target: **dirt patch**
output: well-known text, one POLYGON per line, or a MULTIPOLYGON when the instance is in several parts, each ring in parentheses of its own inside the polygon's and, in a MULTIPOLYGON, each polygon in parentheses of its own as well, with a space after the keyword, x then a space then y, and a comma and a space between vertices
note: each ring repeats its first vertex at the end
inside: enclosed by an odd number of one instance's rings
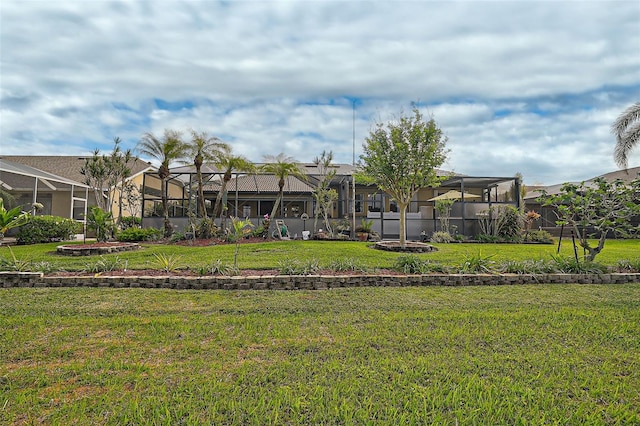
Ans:
POLYGON ((380 241, 375 244, 376 249, 396 252, 415 253, 420 253, 436 251, 439 249, 429 244, 413 241, 408 241, 405 243, 405 247, 402 247, 399 241, 380 241))
POLYGON ((117 242, 95 242, 97 243, 83 244, 73 244, 57 246, 56 251, 58 254, 70 256, 85 256, 115 253, 126 251, 136 250, 140 248, 139 243, 117 242))

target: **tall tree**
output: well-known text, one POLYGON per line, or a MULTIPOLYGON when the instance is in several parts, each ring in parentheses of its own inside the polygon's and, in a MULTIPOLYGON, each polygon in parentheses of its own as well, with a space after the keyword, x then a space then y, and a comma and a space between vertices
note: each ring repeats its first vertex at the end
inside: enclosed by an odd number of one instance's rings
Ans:
POLYGON ((100 154, 99 149, 95 149, 91 158, 85 159, 85 163, 81 169, 80 173, 84 176, 84 183, 93 189, 96 205, 103 210, 111 209, 107 205, 107 201, 104 196, 104 190, 108 176, 108 172, 106 162, 106 156, 100 154))
MULTIPOLYGON (((230 151, 229 145, 223 142, 218 137, 209 137, 206 132, 197 132, 191 129, 192 141, 186 145, 186 154, 196 168, 196 177, 198 188, 198 200, 200 215, 203 219, 207 217, 206 206, 204 197, 202 173, 202 165, 206 162, 216 161, 221 156, 230 151)), ((184 163, 189 163, 189 160, 184 163)))
POLYGON ((611 127, 611 131, 616 137, 617 142, 614 153, 614 158, 618 166, 624 169, 628 168, 628 157, 635 146, 639 144, 640 140, 640 101, 627 108, 616 120, 611 127))
POLYGON ((177 131, 166 129, 162 137, 158 138, 151 132, 145 133, 137 145, 137 149, 140 154, 149 156, 161 163, 158 170, 158 175, 161 182, 161 198, 164 222, 164 237, 170 237, 173 231, 168 214, 168 179, 170 175, 170 166, 173 162, 177 161, 185 156, 186 146, 182 139, 181 133, 177 131))
POLYGON ((223 195, 226 192, 227 184, 231 180, 233 171, 248 172, 255 172, 255 165, 250 161, 244 157, 239 155, 234 155, 230 149, 221 153, 213 162, 214 165, 221 170, 224 170, 224 173, 220 190, 218 192, 213 210, 214 218, 222 213, 223 207, 221 207, 223 195))
POLYGON ((118 202, 119 202, 118 220, 121 221, 122 209, 122 188, 129 177, 131 173, 130 164, 135 158, 131 150, 122 151, 120 145, 122 141, 118 136, 114 140, 114 148, 110 154, 100 154, 99 150, 95 149, 92 157, 86 159, 84 164, 80 171, 84 178, 84 183, 91 187, 94 191, 97 206, 106 211, 111 212, 113 207, 116 194, 117 187, 120 186, 118 202))
MULTIPOLYGON (((276 156, 266 155, 263 160, 265 164, 262 165, 261 170, 266 173, 275 175, 278 180, 279 191, 278 196, 274 204, 270 217, 274 218, 278 210, 279 204, 283 204, 283 191, 286 178, 292 176, 306 181, 308 178, 305 172, 294 158, 287 156, 283 153, 281 153, 276 156)), ((281 207, 281 215, 283 209, 281 207)))
POLYGON ((400 211, 400 245, 406 249, 406 209, 419 188, 434 187, 440 185, 440 179, 435 171, 446 159, 447 152, 445 148, 446 140, 433 118, 426 122, 419 110, 414 106, 412 118, 401 114, 399 118, 388 123, 377 123, 374 129, 365 140, 359 166, 359 175, 366 182, 375 183, 379 189, 390 195, 396 202, 400 211))
POLYGON ((133 154, 132 150, 128 149, 123 152, 119 150, 120 138, 114 138, 115 147, 111 157, 110 163, 112 171, 113 171, 109 181, 110 185, 114 190, 109 192, 115 194, 116 187, 118 187, 118 208, 117 225, 122 225, 122 210, 124 199, 124 194, 127 184, 127 180, 131 175, 131 163, 137 159, 133 154))
POLYGON ((337 199, 338 195, 335 189, 330 188, 330 184, 336 173, 336 169, 331 169, 331 165, 333 160, 333 151, 323 151, 321 156, 314 158, 313 162, 317 167, 319 174, 318 184, 313 194, 316 204, 314 211, 314 233, 317 228, 317 221, 319 216, 322 215, 324 220, 324 226, 328 233, 333 233, 329 217, 329 213, 331 206, 337 199))

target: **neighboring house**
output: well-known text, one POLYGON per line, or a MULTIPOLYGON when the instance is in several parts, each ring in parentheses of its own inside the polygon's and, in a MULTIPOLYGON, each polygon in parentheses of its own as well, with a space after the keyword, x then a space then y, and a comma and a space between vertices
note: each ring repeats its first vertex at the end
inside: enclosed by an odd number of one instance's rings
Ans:
MULTIPOLYGON (((18 156, 4 155, 0 157, 5 162, 16 164, 36 170, 44 174, 58 177, 76 188, 88 188, 87 195, 83 194, 87 207, 96 205, 94 188, 89 188, 84 184, 85 178, 81 172, 87 158, 82 156, 18 156)), ((65 217, 69 217, 68 213, 63 214, 54 198, 58 199, 58 195, 54 197, 56 189, 46 190, 41 184, 37 199, 46 208, 38 214, 51 214, 65 217)), ((141 190, 145 173, 156 169, 151 164, 140 159, 136 159, 130 162, 131 175, 127 180, 141 190)), ((34 190, 22 187, 19 193, 19 204, 31 203, 34 196, 34 190)), ((103 196, 109 191, 115 191, 114 202, 111 208, 116 217, 119 210, 118 198, 119 188, 102 188, 103 196)), ((131 212, 127 204, 123 201, 123 216, 135 215, 140 216, 141 208, 131 212)), ((83 220, 85 212, 85 208, 74 207, 73 217, 78 220, 83 220)))
MULTIPOLYGON (((440 187, 421 189, 407 209, 407 234, 409 238, 419 239, 423 231, 429 235, 440 227, 434 208, 435 202, 429 199, 454 189, 468 195, 467 200, 460 200, 453 205, 450 222, 460 234, 472 236, 478 234, 477 214, 496 204, 518 205, 518 201, 503 203, 497 187, 510 184, 521 185, 516 177, 475 177, 459 175, 444 171, 438 171, 439 176, 445 178, 440 187)), ((397 206, 388 195, 380 192, 376 187, 356 184, 355 196, 353 190, 354 166, 347 164, 336 164, 331 166, 336 172, 330 186, 338 192, 338 199, 333 205, 330 217, 337 222, 345 219, 352 223, 354 214, 351 206, 355 206, 356 227, 364 217, 374 221, 374 229, 385 238, 397 238, 399 231, 399 214, 397 206)), ((265 214, 270 213, 279 191, 277 179, 274 175, 234 173, 232 180, 227 183, 225 200, 227 217, 231 216, 248 217, 258 224, 265 214)), ((290 176, 285 180, 283 210, 278 212, 278 218, 284 218, 291 232, 300 234, 303 229, 310 229, 313 225, 315 203, 313 197, 313 192, 322 176, 314 163, 300 163, 308 178, 306 181, 290 176), (305 212, 309 219, 301 218, 305 212)), ((196 215, 197 204, 195 200, 197 183, 194 167, 172 168, 170 181, 174 183, 174 189, 169 191, 170 217, 178 230, 187 230, 189 208, 196 215)), ((203 186, 208 213, 212 213, 216 198, 221 186, 222 171, 204 164, 202 168, 203 186)), ((158 217, 159 185, 152 189, 145 185, 143 192, 143 225, 161 227, 161 221, 158 217)), ((146 173, 146 183, 157 179, 153 173, 146 173)), ((319 220, 318 228, 324 227, 319 220)))
POLYGON ((40 203, 43 207, 35 213, 43 215, 51 215, 82 220, 87 210, 89 187, 77 181, 17 162, 7 160, 6 157, 0 159, 0 185, 2 189, 13 197, 7 205, 21 206, 24 211, 31 211, 34 203, 40 203))
MULTIPOLYGON (((537 188, 527 193, 524 200, 526 210, 534 210, 539 213, 541 217, 536 225, 541 228, 550 232, 555 235, 560 235, 560 227, 556 226, 557 217, 555 208, 551 207, 543 207, 538 200, 543 191, 551 195, 556 195, 560 193, 562 187, 567 183, 563 183, 537 188)), ((596 179, 601 178, 607 181, 612 181, 619 179, 628 182, 640 178, 640 167, 636 167, 625 170, 618 170, 588 179, 584 181, 585 185, 590 185, 596 179)), ((566 182, 578 185, 582 182, 566 182)))

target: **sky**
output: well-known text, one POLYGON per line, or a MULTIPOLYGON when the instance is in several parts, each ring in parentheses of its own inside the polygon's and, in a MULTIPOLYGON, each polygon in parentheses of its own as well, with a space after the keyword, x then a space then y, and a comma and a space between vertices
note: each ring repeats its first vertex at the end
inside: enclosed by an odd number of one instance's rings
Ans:
MULTIPOLYGON (((580 181, 617 169, 612 157, 616 139, 609 130, 612 123, 629 105, 640 101, 640 1, 363 1, 189 1, 1 0, 0 11, 0 155, 90 155, 94 149, 110 153, 115 136, 121 138, 123 148, 133 149, 146 131, 161 137, 165 129, 184 131, 188 141, 190 129, 216 136, 232 146, 233 152, 260 163, 265 155, 284 154, 307 163, 324 151, 333 151, 336 162, 349 163, 360 157, 363 142, 378 121, 384 123, 411 112, 412 102, 428 117, 433 117, 447 138, 448 158, 441 168, 471 176, 512 176, 521 172, 527 185, 580 181)), ((635 147, 628 166, 640 166, 640 147, 635 147)))

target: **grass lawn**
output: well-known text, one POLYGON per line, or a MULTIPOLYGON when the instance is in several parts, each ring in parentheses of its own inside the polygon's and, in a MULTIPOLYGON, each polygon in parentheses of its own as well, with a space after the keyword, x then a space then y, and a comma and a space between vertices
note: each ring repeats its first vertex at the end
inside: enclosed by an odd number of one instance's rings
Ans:
POLYGON ((578 285, 463 287, 363 288, 320 291, 193 291, 80 288, 0 288, 0 424, 256 424, 606 424, 640 424, 640 284, 623 285, 578 285))
MULTIPOLYGON (((368 243, 358 242, 299 241, 280 241, 252 244, 241 244, 238 262, 239 269, 277 269, 280 262, 289 259, 318 261, 321 266, 329 265, 334 259, 354 258, 361 265, 371 268, 391 268, 399 255, 395 253, 371 249, 368 243)), ((178 258, 178 266, 182 268, 188 267, 195 269, 219 260, 227 264, 233 264, 234 245, 224 245, 203 247, 155 244, 144 244, 142 250, 104 256, 108 258, 117 257, 126 263, 128 269, 161 269, 154 255, 170 255, 178 258)), ((490 259, 497 262, 509 260, 542 259, 549 259, 556 254, 557 245, 489 244, 467 244, 433 244, 440 249, 436 252, 421 254, 420 257, 452 266, 459 266, 468 256, 494 256, 490 259)), ((46 261, 58 268, 73 271, 86 269, 96 262, 97 257, 72 257, 57 255, 55 251, 57 243, 13 247, 12 249, 17 259, 25 261, 38 262, 46 261)), ((640 261, 640 240, 609 240, 601 254, 595 260, 600 263, 612 266, 622 259, 640 261)), ((565 240, 562 245, 561 256, 574 257, 573 248, 570 241, 565 240)), ((7 247, 0 247, 0 256, 10 260, 11 254, 7 247)))

